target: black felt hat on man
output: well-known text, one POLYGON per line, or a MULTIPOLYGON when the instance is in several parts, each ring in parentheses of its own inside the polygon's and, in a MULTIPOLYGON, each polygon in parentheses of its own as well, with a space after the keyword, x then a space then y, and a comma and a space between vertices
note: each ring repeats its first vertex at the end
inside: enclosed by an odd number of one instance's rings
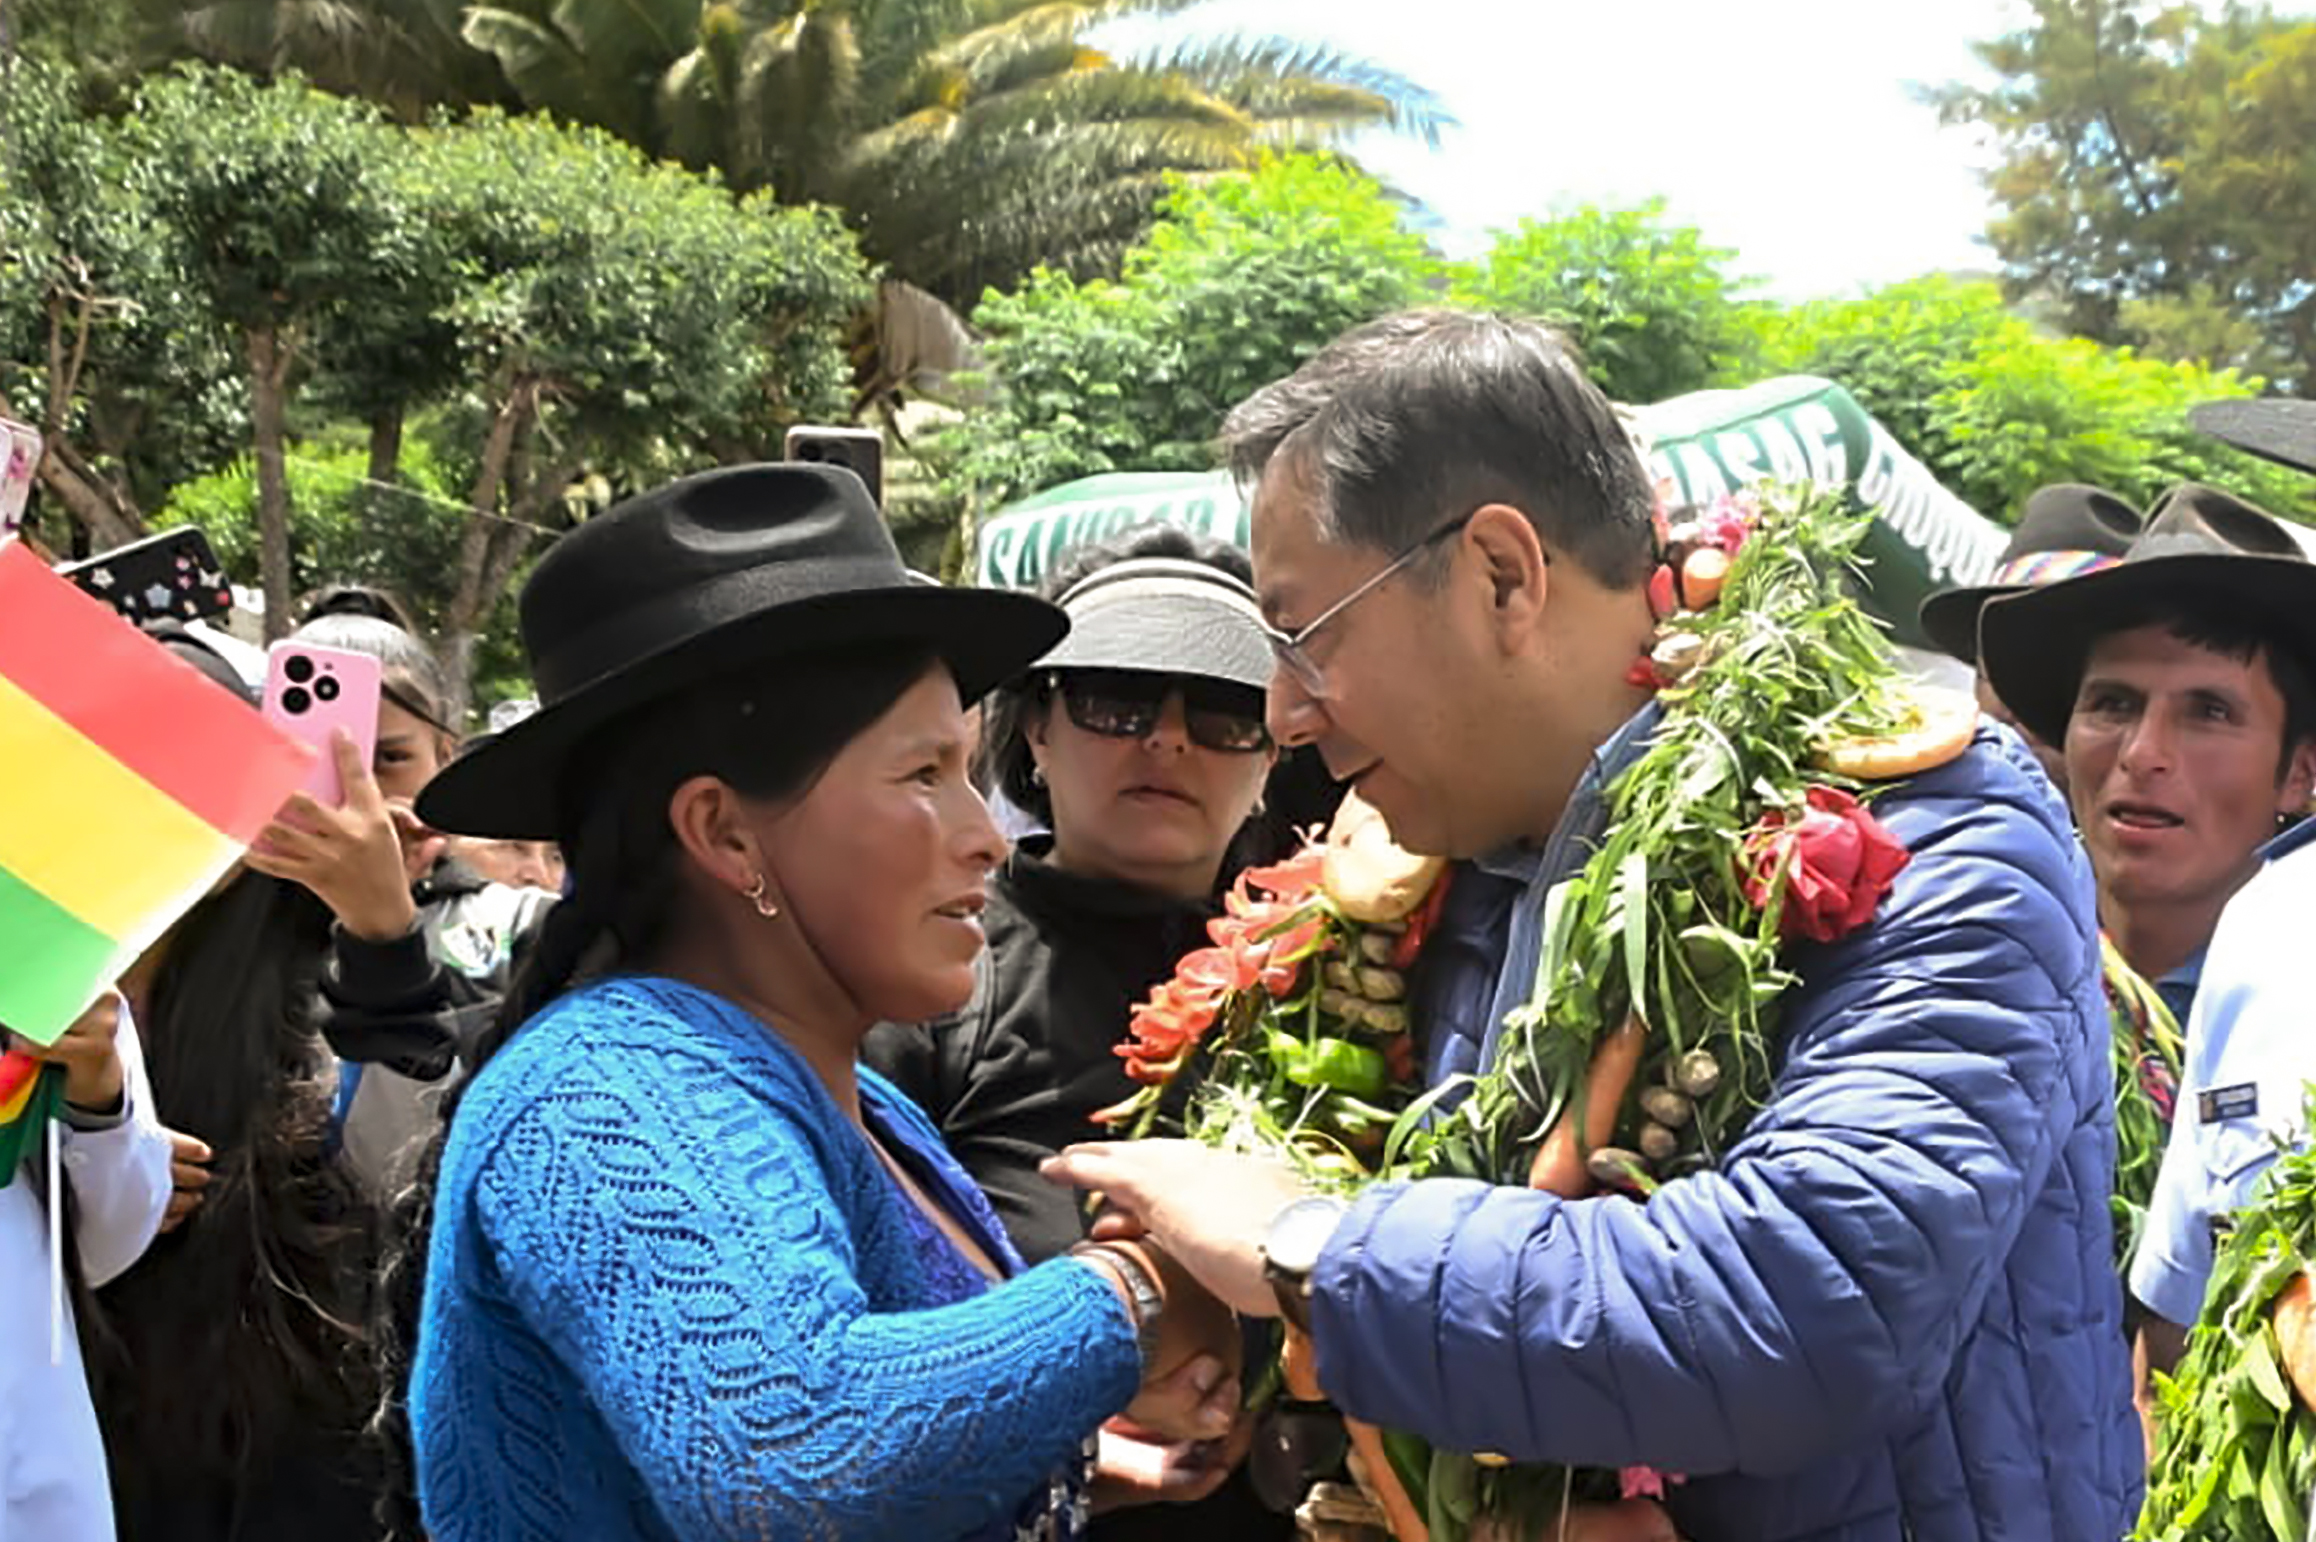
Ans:
POLYGON ((2008 544, 1986 584, 1945 590, 1927 597, 1918 609, 1921 629, 1940 650, 1966 663, 1976 664, 1979 613, 1990 600, 2115 566, 2142 527, 2141 515, 2127 501, 2103 489, 2081 484, 2058 484, 2040 489, 2031 495, 2008 544))
POLYGON ((939 587, 912 580, 865 485, 847 468, 785 463, 734 467, 695 475, 625 501, 561 538, 539 563, 520 596, 521 631, 540 710, 457 758, 420 793, 417 813, 432 827, 452 833, 505 838, 556 839, 557 790, 571 754, 605 726, 683 687, 762 664, 848 647, 917 643, 948 664, 967 702, 1021 670, 1060 639, 1069 624, 1060 609, 1028 595, 939 587))
POLYGON ((2316 665, 2316 566, 2283 522, 2246 502, 2212 488, 2187 483, 2166 493, 2150 512, 2143 531, 2116 566, 1988 602, 1980 618, 1979 661, 1995 693, 2026 728, 2049 745, 2062 745, 2092 643, 2166 601, 2188 595, 2211 595, 2273 637, 2272 645, 2316 665))
POLYGON ((2316 401, 2271 399, 2265 400, 2234 400, 2202 404, 2191 410, 2190 421, 2196 428, 2242 450, 2296 470, 2316 474, 2316 401))

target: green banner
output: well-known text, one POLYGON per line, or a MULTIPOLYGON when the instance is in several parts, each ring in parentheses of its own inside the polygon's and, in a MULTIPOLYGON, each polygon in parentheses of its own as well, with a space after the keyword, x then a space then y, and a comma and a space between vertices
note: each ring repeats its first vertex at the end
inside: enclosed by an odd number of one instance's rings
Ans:
POLYGON ((1941 588, 1985 582, 2007 541, 2007 533, 1947 490, 1840 386, 1814 377, 1786 377, 1739 390, 1695 393, 1635 411, 1653 448, 1652 469, 1678 484, 1677 502, 1699 503, 1764 480, 1845 484, 1877 518, 1859 552, 1866 569, 1861 603, 1890 626, 1894 640, 1917 647, 1927 644, 1914 619, 1921 599, 1941 588))
MULTIPOLYGON (((2006 541, 2005 533, 1946 490, 1837 384, 1812 377, 1786 377, 1739 390, 1695 393, 1634 411, 1651 446, 1654 473, 1677 484, 1677 502, 1700 503, 1756 482, 1808 480, 1847 486, 1878 518, 1861 551, 1868 566, 1863 600, 1903 644, 1922 644, 1913 620, 1921 598, 1939 588, 1985 581, 2006 541)), ((1246 500, 1226 473, 1117 473, 1068 483, 1006 508, 980 526, 973 580, 985 587, 1034 588, 1075 549, 1147 523, 1173 523, 1244 546, 1248 537, 1246 500)))
POLYGON ((1112 473, 1073 481, 1017 503, 990 517, 980 526, 975 545, 974 583, 984 588, 1035 589, 1075 548, 1107 540, 1130 528, 1153 523, 1174 524, 1243 547, 1249 540, 1247 502, 1228 473, 1207 473, 1112 473))

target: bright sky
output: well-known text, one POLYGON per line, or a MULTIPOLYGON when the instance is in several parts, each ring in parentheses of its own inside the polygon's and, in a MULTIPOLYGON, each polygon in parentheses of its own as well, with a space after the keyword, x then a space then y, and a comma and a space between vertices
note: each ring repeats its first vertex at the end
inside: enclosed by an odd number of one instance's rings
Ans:
POLYGON ((1128 53, 1149 39, 1234 33, 1321 42, 1395 69, 1434 91, 1459 123, 1433 152, 1417 142, 1377 136, 1354 147, 1367 165, 1429 206, 1441 245, 1460 256, 1485 245, 1490 231, 1570 204, 1666 198, 1670 215, 1739 253, 1736 269, 1762 280, 1762 293, 1785 300, 1852 291, 1938 269, 1991 267, 1979 238, 1988 214, 1970 131, 1944 129, 1908 88, 1967 75, 1976 65, 1966 45, 2017 25, 2011 0, 1409 0, 1208 0, 1159 28, 1137 21, 1104 34, 1104 46, 1128 53))

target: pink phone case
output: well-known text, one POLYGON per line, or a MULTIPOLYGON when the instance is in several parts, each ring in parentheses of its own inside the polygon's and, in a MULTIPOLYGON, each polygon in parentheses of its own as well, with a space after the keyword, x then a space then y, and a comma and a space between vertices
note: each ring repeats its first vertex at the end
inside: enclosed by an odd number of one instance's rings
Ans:
POLYGON ((0 536, 15 529, 21 524, 42 455, 43 437, 29 426, 0 418, 0 536))
POLYGON ((354 742, 364 763, 370 763, 375 752, 382 672, 380 660, 366 654, 286 640, 270 647, 263 708, 265 717, 316 750, 316 759, 301 789, 326 806, 341 806, 345 800, 333 744, 333 731, 342 729, 354 742))

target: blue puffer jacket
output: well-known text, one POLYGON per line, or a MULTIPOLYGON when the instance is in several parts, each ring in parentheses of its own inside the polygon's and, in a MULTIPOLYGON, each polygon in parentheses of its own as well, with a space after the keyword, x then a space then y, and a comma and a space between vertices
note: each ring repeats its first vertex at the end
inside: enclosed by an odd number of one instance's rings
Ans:
POLYGON ((1668 1500, 1681 1533, 1695 1542, 2113 1542, 2134 1522, 2142 1465, 2107 1217, 2112 1168, 2111 1078, 2089 874, 2063 809, 2009 732, 1985 726, 1970 753, 1877 802, 1876 813, 1914 855, 1874 923, 1839 943, 1794 954, 1804 982, 1790 998, 1774 1098, 1714 1172, 1668 1185, 1645 1205, 1618 1198, 1576 1202, 1454 1179, 1378 1187, 1360 1199, 1325 1253, 1315 1279, 1315 1338, 1324 1389, 1349 1413, 1453 1447, 1598 1468, 1643 1464, 1689 1477, 1668 1500))

